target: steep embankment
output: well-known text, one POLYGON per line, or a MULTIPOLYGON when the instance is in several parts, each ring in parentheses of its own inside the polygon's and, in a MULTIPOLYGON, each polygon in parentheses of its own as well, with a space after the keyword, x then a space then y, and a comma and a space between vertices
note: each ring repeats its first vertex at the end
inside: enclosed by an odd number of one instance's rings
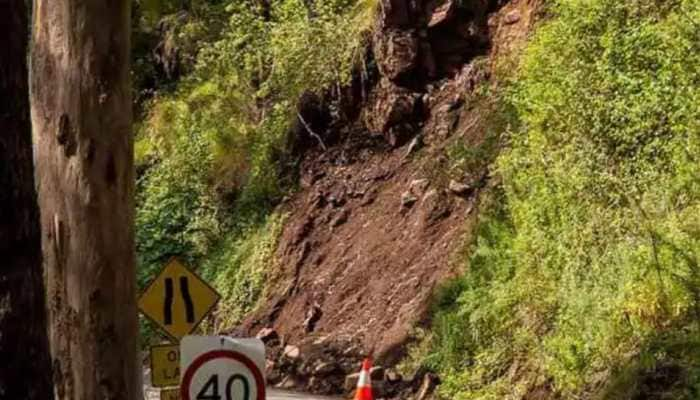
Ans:
MULTIPOLYGON (((472 230, 480 193, 490 180, 486 166, 505 122, 491 119, 497 96, 496 71, 512 58, 532 27, 538 2, 521 0, 511 2, 483 1, 460 5, 456 2, 426 2, 384 1, 372 42, 373 56, 367 70, 347 91, 357 112, 356 118, 316 133, 334 143, 326 150, 319 147, 304 154, 300 172, 300 190, 282 206, 289 214, 276 254, 279 266, 260 308, 244 322, 243 329, 253 335, 266 328, 273 328, 285 344, 297 344, 327 336, 330 340, 357 343, 352 356, 371 353, 387 364, 400 360, 414 327, 426 319, 434 289, 454 273, 455 260, 472 230)), ((308 385, 312 372, 295 370, 296 386, 308 385)))

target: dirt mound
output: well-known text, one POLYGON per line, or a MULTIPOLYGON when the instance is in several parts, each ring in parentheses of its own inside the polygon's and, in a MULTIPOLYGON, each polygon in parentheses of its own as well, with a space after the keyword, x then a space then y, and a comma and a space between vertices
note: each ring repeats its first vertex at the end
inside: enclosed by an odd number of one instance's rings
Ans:
POLYGON ((358 158, 339 166, 334 163, 343 151, 338 149, 306 165, 302 179, 306 188, 289 206, 292 216, 283 234, 279 251, 282 273, 277 291, 282 295, 271 302, 266 315, 256 321, 258 326, 271 325, 289 341, 300 340, 311 332, 351 335, 360 339, 368 351, 375 350, 380 355, 403 343, 409 330, 423 317, 428 300, 435 285, 449 275, 449 255, 464 231, 464 219, 474 200, 454 197, 405 164, 406 147, 388 153, 373 147, 353 149, 358 158))
POLYGON ((477 1, 466 8, 455 1, 437 2, 385 0, 373 42, 377 78, 363 99, 357 119, 337 132, 324 132, 323 136, 341 138, 326 150, 318 148, 307 152, 302 161, 299 192, 283 206, 291 213, 276 252, 281 263, 262 306, 240 328, 253 336, 264 328, 272 328, 280 335, 281 345, 302 343, 311 336, 344 338, 360 344, 360 354, 373 354, 385 365, 397 362, 414 327, 427 319, 433 289, 454 273, 452 257, 473 225, 479 194, 488 179, 485 167, 455 175, 446 156, 446 149, 457 141, 476 147, 483 142, 489 103, 474 92, 489 79, 495 64, 487 55, 512 51, 512 42, 524 39, 533 19, 534 1, 477 1))

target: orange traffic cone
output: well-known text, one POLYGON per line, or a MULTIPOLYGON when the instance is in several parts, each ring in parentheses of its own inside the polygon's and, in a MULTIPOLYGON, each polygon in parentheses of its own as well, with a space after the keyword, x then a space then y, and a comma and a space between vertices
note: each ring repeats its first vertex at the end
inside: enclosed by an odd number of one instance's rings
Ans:
POLYGON ((366 358, 363 363, 358 382, 357 389, 354 400, 373 400, 373 395, 370 371, 372 367, 372 362, 370 358, 366 358))

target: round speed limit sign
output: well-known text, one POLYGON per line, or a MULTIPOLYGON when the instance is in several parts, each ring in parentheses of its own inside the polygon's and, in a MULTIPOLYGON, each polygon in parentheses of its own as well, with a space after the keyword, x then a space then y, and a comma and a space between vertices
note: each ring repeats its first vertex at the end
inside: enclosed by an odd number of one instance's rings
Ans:
MULTIPOLYGON (((190 348, 191 359, 182 374, 181 389, 182 400, 265 400, 265 380, 258 362, 257 346, 236 346, 235 341, 230 339, 216 338, 219 343, 218 347, 215 341, 207 341, 205 337, 201 337, 197 343, 199 350, 190 348)), ((186 353, 187 339, 182 344, 182 351, 186 353)))

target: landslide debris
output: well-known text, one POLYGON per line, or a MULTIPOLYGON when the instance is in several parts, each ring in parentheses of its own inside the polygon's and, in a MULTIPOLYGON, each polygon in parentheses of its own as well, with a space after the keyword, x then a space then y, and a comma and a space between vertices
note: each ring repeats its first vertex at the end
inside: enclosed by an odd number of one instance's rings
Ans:
MULTIPOLYGON (((484 142, 490 101, 477 90, 493 83, 498 58, 518 48, 514 43, 524 40, 533 20, 536 1, 428 1, 382 0, 365 71, 347 89, 345 103, 355 110, 347 120, 324 123, 320 130, 313 117, 298 128, 297 135, 306 135, 306 145, 316 144, 303 154, 298 180, 301 189, 281 206, 290 213, 276 253, 280 266, 260 307, 240 325, 236 333, 258 335, 269 343, 268 375, 272 384, 324 394, 339 394, 351 389, 352 378, 364 356, 373 355, 380 365, 392 366, 402 358, 415 326, 426 323, 433 290, 455 273, 450 260, 472 228, 479 196, 490 177, 485 165, 465 171, 453 171, 446 153, 457 142, 476 148, 484 142)), ((383 396, 399 398, 428 398, 439 379, 424 372, 405 379, 394 372, 381 376, 383 396)))

